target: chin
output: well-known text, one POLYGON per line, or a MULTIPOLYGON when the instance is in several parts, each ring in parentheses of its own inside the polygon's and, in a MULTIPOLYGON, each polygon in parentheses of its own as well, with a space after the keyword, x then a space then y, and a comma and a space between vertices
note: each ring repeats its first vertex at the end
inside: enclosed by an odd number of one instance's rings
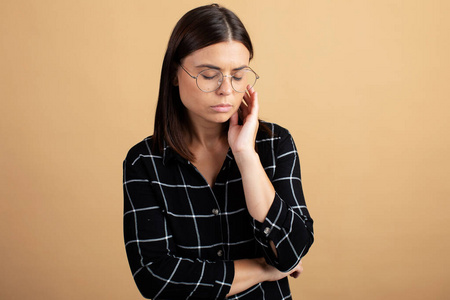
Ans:
POLYGON ((222 124, 228 122, 230 119, 230 117, 225 117, 225 116, 221 118, 216 118, 215 121, 215 123, 219 123, 222 124))

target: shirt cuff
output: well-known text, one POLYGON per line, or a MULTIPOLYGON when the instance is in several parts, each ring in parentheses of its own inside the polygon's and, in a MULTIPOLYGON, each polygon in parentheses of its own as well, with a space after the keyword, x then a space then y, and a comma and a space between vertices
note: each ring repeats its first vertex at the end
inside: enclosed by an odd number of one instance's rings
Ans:
MULTIPOLYGON (((216 279, 214 283, 214 287, 212 293, 212 299, 225 299, 227 294, 229 293, 234 277, 234 262, 232 261, 222 261, 222 265, 221 266, 223 275, 221 279, 216 279)), ((220 265, 220 262, 217 262, 218 265, 220 265)))
POLYGON ((254 229, 256 234, 256 238, 263 247, 267 259, 269 263, 275 266, 278 265, 278 260, 269 244, 271 240, 276 246, 280 241, 286 234, 282 229, 286 219, 287 219, 289 214, 288 207, 284 201, 276 193, 274 199, 274 200, 263 223, 258 222, 257 220, 254 220, 254 229))

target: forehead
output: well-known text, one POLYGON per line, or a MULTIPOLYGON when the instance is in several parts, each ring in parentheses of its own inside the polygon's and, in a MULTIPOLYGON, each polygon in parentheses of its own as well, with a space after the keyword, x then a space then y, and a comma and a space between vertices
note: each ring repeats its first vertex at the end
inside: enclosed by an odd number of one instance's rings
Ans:
POLYGON ((248 50, 242 43, 234 41, 229 41, 227 42, 223 42, 211 45, 193 52, 185 58, 183 63, 195 67, 204 64, 209 64, 217 66, 221 68, 234 67, 245 65, 248 65, 250 56, 250 54, 248 50))

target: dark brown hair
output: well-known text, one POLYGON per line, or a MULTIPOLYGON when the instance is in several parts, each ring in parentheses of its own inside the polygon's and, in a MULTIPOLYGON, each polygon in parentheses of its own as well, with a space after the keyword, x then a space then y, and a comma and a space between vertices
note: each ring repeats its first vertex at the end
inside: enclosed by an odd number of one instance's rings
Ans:
POLYGON ((155 117, 153 140, 154 138, 154 148, 162 150, 165 143, 183 157, 189 160, 193 160, 194 156, 188 148, 183 135, 189 123, 186 114, 186 109, 182 103, 180 98, 178 86, 174 85, 177 71, 182 59, 195 51, 214 44, 231 40, 240 42, 249 50, 251 60, 253 56, 253 47, 249 35, 240 19, 231 11, 216 4, 200 6, 188 12, 179 20, 174 29, 169 40, 162 67, 158 100, 155 117))

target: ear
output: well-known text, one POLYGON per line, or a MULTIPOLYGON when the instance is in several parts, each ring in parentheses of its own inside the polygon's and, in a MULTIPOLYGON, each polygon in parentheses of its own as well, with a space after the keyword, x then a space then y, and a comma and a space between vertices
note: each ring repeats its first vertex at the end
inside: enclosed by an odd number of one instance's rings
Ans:
POLYGON ((178 86, 179 84, 178 80, 178 76, 176 75, 173 80, 172 82, 174 86, 178 86))

